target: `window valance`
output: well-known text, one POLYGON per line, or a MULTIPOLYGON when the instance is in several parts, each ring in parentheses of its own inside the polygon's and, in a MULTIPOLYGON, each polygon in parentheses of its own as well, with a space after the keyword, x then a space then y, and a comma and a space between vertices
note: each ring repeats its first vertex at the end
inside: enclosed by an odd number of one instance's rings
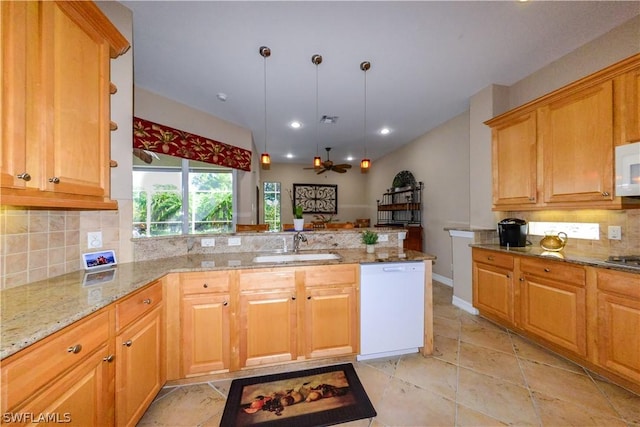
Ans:
POLYGON ((195 160, 242 170, 251 171, 251 151, 176 129, 140 118, 134 117, 133 126, 133 147, 140 149, 187 159, 195 160))

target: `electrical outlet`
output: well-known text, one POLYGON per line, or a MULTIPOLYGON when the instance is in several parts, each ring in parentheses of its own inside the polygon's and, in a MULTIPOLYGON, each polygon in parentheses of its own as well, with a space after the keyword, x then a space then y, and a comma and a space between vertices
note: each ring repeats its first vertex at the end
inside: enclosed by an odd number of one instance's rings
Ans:
POLYGON ((380 234, 378 240, 380 242, 387 242, 388 240, 388 234, 380 234))
POLYGON ((608 226, 608 239, 613 240, 621 240, 621 226, 608 226))
POLYGON ((215 238, 202 238, 201 241, 201 247, 214 247, 215 245, 215 238))
POLYGON ((229 237, 228 240, 228 246, 240 246, 241 244, 241 238, 239 237, 229 237))
POLYGON ((87 247, 90 249, 96 249, 101 248, 103 244, 102 241, 102 233, 99 231, 95 232, 88 232, 87 235, 87 247))

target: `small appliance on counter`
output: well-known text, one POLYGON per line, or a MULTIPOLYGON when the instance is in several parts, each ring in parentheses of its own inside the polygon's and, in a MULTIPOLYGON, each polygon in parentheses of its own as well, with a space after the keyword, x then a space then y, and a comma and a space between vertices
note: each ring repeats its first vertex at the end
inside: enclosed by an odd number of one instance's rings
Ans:
POLYGON ((505 218, 498 223, 498 229, 500 246, 511 247, 525 247, 527 243, 528 224, 525 220, 516 218, 505 218))

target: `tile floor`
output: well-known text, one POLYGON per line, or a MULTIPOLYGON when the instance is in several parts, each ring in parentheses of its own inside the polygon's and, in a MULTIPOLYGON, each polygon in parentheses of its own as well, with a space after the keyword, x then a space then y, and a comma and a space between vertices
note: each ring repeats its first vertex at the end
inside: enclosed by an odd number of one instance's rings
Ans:
MULTIPOLYGON (((547 426, 617 426, 640 427, 640 397, 479 317, 470 315, 451 304, 452 289, 434 282, 434 307, 435 353, 433 357, 424 358, 416 354, 387 359, 353 363, 360 378, 377 412, 377 417, 345 424, 353 426, 547 426)), ((138 426, 217 426, 221 418, 231 379, 196 384, 165 387, 139 422, 138 426)), ((295 369, 304 369, 311 366, 306 364, 295 369)), ((274 372, 276 368, 259 374, 274 372)))

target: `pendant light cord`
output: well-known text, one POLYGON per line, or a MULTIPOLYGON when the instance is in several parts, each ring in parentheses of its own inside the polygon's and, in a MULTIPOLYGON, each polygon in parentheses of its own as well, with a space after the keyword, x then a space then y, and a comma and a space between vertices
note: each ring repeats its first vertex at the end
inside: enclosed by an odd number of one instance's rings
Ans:
POLYGON ((264 73, 264 148, 265 146, 264 152, 267 153, 267 68, 266 63, 267 57, 263 55, 264 73))
POLYGON ((364 158, 367 158, 367 146, 366 142, 367 114, 367 79, 366 74, 367 76, 367 71, 365 68, 364 73, 364 107, 363 134, 364 154, 364 158))
POLYGON ((316 157, 319 157, 319 120, 318 113, 319 115, 318 100, 319 96, 318 83, 318 69, 319 65, 320 64, 316 63, 316 111, 315 115, 316 127, 316 157))

